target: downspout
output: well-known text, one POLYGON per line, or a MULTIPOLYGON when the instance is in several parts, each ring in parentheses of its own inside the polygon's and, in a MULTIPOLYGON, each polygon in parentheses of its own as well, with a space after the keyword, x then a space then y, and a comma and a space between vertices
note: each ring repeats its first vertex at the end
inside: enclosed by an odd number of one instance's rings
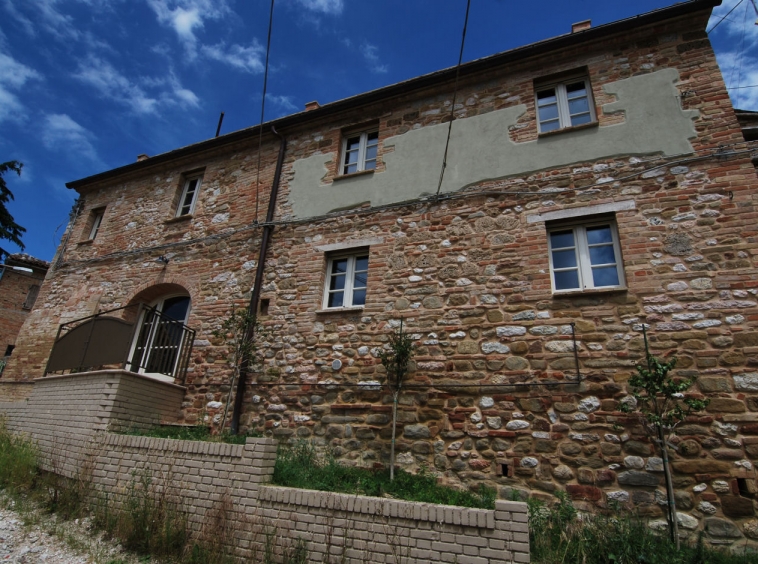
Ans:
MULTIPOLYGON (((281 173, 286 149, 286 140, 272 125, 271 132, 280 139, 280 146, 270 197, 267 213, 263 230, 255 279, 248 310, 253 317, 257 315, 266 257, 273 229, 272 223, 275 212, 281 173)), ((236 435, 239 431, 239 423, 241 415, 249 366, 249 360, 245 357, 240 367, 240 372, 235 397, 231 425, 231 434, 236 435)), ((245 339, 249 341, 254 338, 255 323, 248 328, 245 339)))

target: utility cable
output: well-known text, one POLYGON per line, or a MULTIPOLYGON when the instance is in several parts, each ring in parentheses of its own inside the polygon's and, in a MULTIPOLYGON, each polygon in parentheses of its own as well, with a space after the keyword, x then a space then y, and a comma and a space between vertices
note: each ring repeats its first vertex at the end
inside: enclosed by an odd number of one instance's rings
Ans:
POLYGON ((744 54, 745 50, 744 45, 746 30, 746 26, 747 16, 749 9, 749 5, 747 4, 744 12, 742 30, 739 53, 738 60, 732 68, 730 75, 729 83, 733 83, 733 78, 735 70, 736 68, 737 72, 737 86, 739 87, 741 79, 741 75, 742 63, 744 58, 744 54))
POLYGON ((710 33, 728 17, 744 0, 739 0, 739 1, 735 6, 730 9, 728 13, 720 19, 717 23, 712 26, 710 30, 706 30, 706 34, 710 33))
POLYGON ((440 192, 447 163, 447 159, 453 122, 455 118, 455 108, 456 104, 460 69, 464 52, 465 40, 470 9, 471 0, 467 0, 467 5, 463 29, 458 63, 456 69, 455 79, 452 103, 446 141, 445 147, 436 196, 438 196, 440 192))
POLYGON ((255 222, 258 223, 260 193, 259 195, 260 179, 261 158, 262 148, 262 137, 265 107, 265 103, 267 91, 267 84, 269 65, 269 59, 272 29, 274 6, 275 0, 271 0, 266 50, 264 77, 260 119, 258 129, 258 152, 256 178, 256 197, 255 222))

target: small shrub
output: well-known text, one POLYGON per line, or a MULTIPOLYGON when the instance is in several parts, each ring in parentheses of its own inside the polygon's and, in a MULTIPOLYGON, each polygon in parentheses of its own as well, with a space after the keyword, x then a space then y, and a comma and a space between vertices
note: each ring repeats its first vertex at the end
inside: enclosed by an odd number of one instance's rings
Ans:
POLYGON ((365 468, 344 466, 331 456, 319 457, 314 447, 309 442, 301 441, 289 446, 281 445, 278 452, 272 481, 278 485, 306 489, 374 496, 386 496, 410 501, 493 509, 496 493, 494 489, 481 486, 478 492, 462 491, 439 485, 436 478, 423 468, 418 474, 412 474, 399 469, 395 474, 395 480, 391 480, 389 470, 372 470, 365 468))

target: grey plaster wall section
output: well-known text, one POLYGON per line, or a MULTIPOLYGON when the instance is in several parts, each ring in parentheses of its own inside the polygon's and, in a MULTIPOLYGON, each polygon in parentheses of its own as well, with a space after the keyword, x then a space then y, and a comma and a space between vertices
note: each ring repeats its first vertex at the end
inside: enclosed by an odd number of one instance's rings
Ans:
MULTIPOLYGON (((482 181, 520 175, 577 163, 623 155, 661 154, 669 156, 693 152, 689 140, 697 135, 693 121, 700 113, 694 110, 681 110, 676 84, 680 76, 676 68, 662 70, 606 84, 603 90, 617 97, 617 101, 602 106, 605 114, 623 112, 626 120, 621 124, 580 130, 540 138, 531 142, 515 143, 509 137, 509 129, 527 109, 522 105, 454 121, 447 167, 441 192, 451 192, 482 181)), ((294 162, 294 178, 290 184, 290 200, 295 218, 311 217, 369 202, 374 206, 404 201, 436 192, 447 129, 447 123, 417 129, 385 140, 384 147, 395 149, 384 153, 385 172, 345 179, 329 184, 319 183, 327 172, 326 164, 336 158, 334 153, 314 155, 294 162)))

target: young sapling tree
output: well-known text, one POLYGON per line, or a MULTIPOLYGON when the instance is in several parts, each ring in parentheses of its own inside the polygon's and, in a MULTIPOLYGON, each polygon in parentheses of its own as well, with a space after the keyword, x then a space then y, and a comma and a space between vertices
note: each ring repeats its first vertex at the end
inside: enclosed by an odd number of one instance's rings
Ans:
POLYGON ((224 429, 236 379, 239 377, 240 367, 245 363, 252 370, 261 365, 260 348, 260 342, 266 338, 265 329, 258 323, 255 315, 245 308, 236 309, 232 308, 231 312, 222 322, 219 328, 211 333, 229 347, 229 364, 233 367, 229 392, 220 429, 224 429))
POLYGON ((388 348, 383 350, 380 354, 380 359, 387 372, 387 384, 392 394, 393 402, 390 471, 390 481, 394 480, 396 431, 398 398, 409 371, 409 366, 414 354, 414 345, 411 338, 403 329, 403 319, 401 319, 399 329, 389 336, 388 348))
POLYGON ((667 517, 671 539, 679 550, 678 524, 668 452, 668 448, 673 446, 667 441, 678 425, 691 413, 703 410, 708 405, 708 400, 686 397, 685 392, 695 383, 695 378, 674 378, 669 374, 678 361, 673 356, 667 363, 655 357, 650 352, 644 323, 642 327, 647 362, 636 365, 637 373, 629 378, 629 384, 633 401, 621 402, 621 411, 632 414, 652 440, 661 454, 666 485, 667 505, 667 517))

